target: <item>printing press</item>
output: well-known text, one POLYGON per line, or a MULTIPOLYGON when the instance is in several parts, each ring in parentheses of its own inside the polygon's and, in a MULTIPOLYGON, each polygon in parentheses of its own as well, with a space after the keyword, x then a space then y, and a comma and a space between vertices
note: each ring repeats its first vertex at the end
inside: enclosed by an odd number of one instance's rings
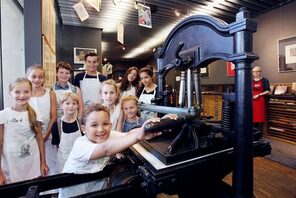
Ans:
POLYGON ((20 196, 33 197, 38 197, 38 192, 102 178, 109 177, 109 188, 99 191, 83 195, 83 197, 154 197, 159 193, 177 194, 181 197, 253 197, 253 157, 264 156, 270 154, 271 148, 268 142, 261 140, 261 132, 252 127, 252 114, 251 63, 259 57, 252 52, 252 35, 256 30, 256 22, 249 18, 248 11, 241 9, 233 23, 229 24, 209 16, 191 16, 183 20, 171 31, 162 47, 156 52, 158 84, 158 95, 151 105, 140 104, 140 109, 156 112, 161 114, 174 113, 178 114, 178 120, 163 119, 158 123, 148 123, 145 127, 145 132, 163 131, 163 135, 148 141, 144 141, 131 147, 126 153, 125 160, 116 161, 110 164, 100 173, 82 175, 63 174, 0 186, 0 195, 6 194, 12 197, 20 196), (235 92, 223 93, 222 123, 215 123, 202 115, 200 69, 217 60, 229 61, 235 64, 235 92), (177 107, 169 107, 170 91, 166 89, 165 77, 172 68, 180 72, 180 83, 179 98, 177 107), (233 183, 232 188, 221 180, 233 170, 233 183))

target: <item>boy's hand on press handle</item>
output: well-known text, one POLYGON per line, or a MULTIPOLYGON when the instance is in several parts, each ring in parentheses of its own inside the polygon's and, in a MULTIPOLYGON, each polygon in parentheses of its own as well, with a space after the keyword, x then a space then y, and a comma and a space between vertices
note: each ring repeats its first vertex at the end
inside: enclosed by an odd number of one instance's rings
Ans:
POLYGON ((162 132, 161 131, 151 132, 145 132, 145 125, 150 124, 150 125, 155 123, 155 124, 160 122, 160 118, 156 117, 154 118, 152 118, 144 122, 141 128, 140 128, 142 133, 142 137, 141 140, 148 140, 153 138, 162 134, 162 132))
POLYGON ((163 119, 168 118, 173 120, 177 120, 178 117, 177 114, 168 114, 164 115, 161 119, 163 119))

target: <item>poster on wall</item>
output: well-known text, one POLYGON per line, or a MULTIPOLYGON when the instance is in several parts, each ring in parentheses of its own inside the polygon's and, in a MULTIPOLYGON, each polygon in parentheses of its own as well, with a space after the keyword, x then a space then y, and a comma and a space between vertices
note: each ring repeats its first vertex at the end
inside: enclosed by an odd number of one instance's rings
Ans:
POLYGON ((89 53, 97 53, 97 49, 95 48, 86 48, 74 47, 74 64, 84 64, 85 60, 84 59, 85 55, 89 53))
POLYGON ((235 65, 231 62, 226 62, 227 66, 227 76, 230 77, 234 77, 235 76, 235 72, 234 68, 235 70, 235 65))
POLYGON ((148 28, 152 28, 151 11, 149 6, 145 6, 145 5, 139 3, 138 6, 138 22, 139 26, 147 27, 148 28))
POLYGON ((117 27, 117 41, 121 43, 122 44, 124 44, 124 27, 122 23, 120 23, 117 27))
POLYGON ((296 36, 293 36, 291 37, 278 40, 278 68, 279 72, 295 72, 296 70, 296 36))
POLYGON ((200 77, 209 77, 209 67, 208 66, 206 67, 200 68, 200 77))
POLYGON ((288 64, 292 64, 296 63, 296 44, 291 45, 285 46, 285 50, 286 62, 284 63, 288 64))

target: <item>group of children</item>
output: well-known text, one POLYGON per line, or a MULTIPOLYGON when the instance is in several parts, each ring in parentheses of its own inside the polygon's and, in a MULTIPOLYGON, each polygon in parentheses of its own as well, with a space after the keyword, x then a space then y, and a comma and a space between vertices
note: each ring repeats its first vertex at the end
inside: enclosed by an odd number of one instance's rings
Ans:
MULTIPOLYGON (((41 66, 33 65, 27 69, 26 78, 19 78, 9 85, 9 92, 13 102, 12 107, 0 111, 0 142, 2 146, 0 148, 1 163, 0 172, 0 184, 10 183, 64 172, 79 173, 90 173, 102 170, 107 163, 110 156, 114 155, 143 139, 150 139, 160 133, 145 134, 143 128, 145 120, 139 116, 138 99, 134 94, 130 95, 122 95, 117 84, 112 80, 107 80, 101 83, 100 88, 101 105, 96 103, 94 104, 86 105, 82 115, 81 108, 81 96, 71 89, 71 85, 69 82, 70 75, 64 74, 59 70, 67 70, 67 67, 62 65, 57 67, 58 82, 53 90, 44 89, 45 71, 41 66), (59 90, 67 90, 60 93, 59 90), (69 86, 65 88, 60 85, 69 86)), ((81 188, 75 187, 70 192, 68 187, 61 191, 59 197, 68 197, 71 192, 76 188, 77 193, 85 193, 91 190, 84 185, 81 188)), ((148 121, 159 121, 157 117, 148 121)), ((103 185, 102 181, 96 184, 103 185)), ((176 119, 175 115, 170 118, 176 119)))

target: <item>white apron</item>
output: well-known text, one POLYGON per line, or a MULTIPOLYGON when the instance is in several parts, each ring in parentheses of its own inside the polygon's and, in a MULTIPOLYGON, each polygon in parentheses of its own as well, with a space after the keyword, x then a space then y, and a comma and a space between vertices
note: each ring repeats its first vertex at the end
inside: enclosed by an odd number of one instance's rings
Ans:
POLYGON ((63 122, 61 119, 60 122, 62 122, 57 124, 61 124, 60 131, 61 131, 60 135, 61 134, 59 147, 57 155, 57 169, 58 173, 62 173, 64 165, 73 147, 74 142, 75 142, 78 137, 81 137, 81 131, 79 127, 79 123, 77 119, 76 118, 76 123, 78 127, 78 130, 72 133, 64 133, 63 130, 63 122))
MULTIPOLYGON (((157 90, 154 90, 154 94, 144 94, 144 92, 145 88, 144 88, 139 98, 139 103, 150 104, 151 104, 151 101, 154 97, 155 99, 156 91, 157 90)), ((151 119, 149 118, 157 117, 157 113, 152 112, 148 111, 141 110, 141 118, 145 119, 146 120, 151 119)))
POLYGON ((64 94, 69 93, 71 93, 72 92, 71 85, 69 82, 68 85, 69 88, 64 90, 63 89, 59 90, 54 90, 56 94, 57 102, 57 120, 61 119, 61 118, 63 115, 63 111, 61 107, 62 98, 64 94))
POLYGON ((136 96, 136 87, 132 86, 130 86, 132 87, 128 90, 122 92, 121 94, 121 98, 125 96, 131 96, 129 95, 136 96))
POLYGON ((102 102, 100 94, 101 83, 99 79, 99 74, 97 71, 97 78, 85 78, 86 76, 86 71, 85 74, 83 78, 80 82, 80 87, 84 104, 85 107, 90 105, 96 103, 102 104, 102 102))
POLYGON ((110 112, 110 120, 112 124, 112 129, 110 130, 116 130, 116 127, 118 123, 118 121, 120 114, 121 107, 120 104, 116 104, 118 105, 115 105, 114 110, 114 112, 110 112))
POLYGON ((35 133, 31 130, 28 118, 28 112, 17 112, 7 108, 5 113, 7 120, 4 124, 3 147, 3 151, 1 163, 2 170, 6 178, 8 183, 16 182, 35 178, 41 176, 40 165, 40 156, 39 149, 37 141, 35 137, 35 133))
MULTIPOLYGON (((29 103, 32 107, 35 110, 41 113, 43 117, 44 122, 43 120, 42 129, 43 135, 47 130, 50 119, 51 104, 50 99, 50 92, 47 88, 46 91, 44 95, 39 97, 31 97, 29 101, 29 103)), ((57 174, 56 167, 57 150, 56 146, 55 146, 51 144, 52 138, 52 137, 51 133, 45 143, 45 150, 46 162, 48 166, 49 170, 48 175, 53 175, 57 174)))

